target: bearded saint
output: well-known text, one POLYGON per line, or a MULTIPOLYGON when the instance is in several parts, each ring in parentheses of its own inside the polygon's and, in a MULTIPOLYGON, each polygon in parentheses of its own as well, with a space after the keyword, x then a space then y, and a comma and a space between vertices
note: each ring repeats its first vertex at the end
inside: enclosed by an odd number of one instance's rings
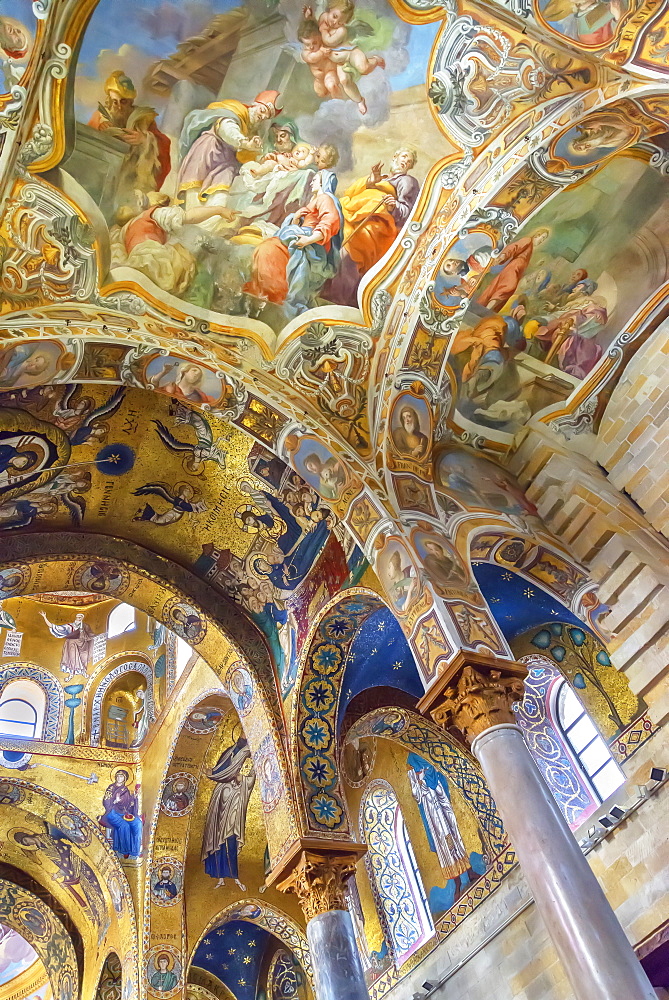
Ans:
POLYGON ((124 141, 129 147, 120 172, 117 189, 117 207, 136 207, 137 191, 144 195, 160 189, 171 169, 170 139, 157 128, 155 121, 157 113, 153 108, 136 106, 134 102, 137 94, 131 79, 120 70, 115 70, 107 80, 104 87, 106 96, 105 103, 100 105, 89 121, 88 126, 124 141))
POLYGON ((50 633, 55 637, 64 639, 61 657, 61 669, 66 676, 70 678, 80 674, 86 675, 92 656, 95 635, 84 621, 84 615, 80 613, 76 615, 73 623, 58 625, 51 623, 44 612, 40 612, 49 629, 50 633))
POLYGON ((186 116, 180 139, 181 164, 176 192, 187 210, 202 203, 225 205, 230 188, 243 163, 259 159, 264 147, 257 129, 262 122, 276 117, 280 110, 279 91, 269 90, 258 94, 250 106, 232 99, 215 102, 203 110, 195 110, 186 116))
POLYGON ((207 777, 216 783, 208 808, 202 842, 202 857, 206 874, 218 879, 217 886, 223 885, 226 878, 231 878, 244 890, 238 876, 238 855, 245 841, 246 818, 250 796, 255 783, 255 774, 253 770, 242 776, 242 768, 251 755, 246 739, 242 737, 225 750, 207 777))

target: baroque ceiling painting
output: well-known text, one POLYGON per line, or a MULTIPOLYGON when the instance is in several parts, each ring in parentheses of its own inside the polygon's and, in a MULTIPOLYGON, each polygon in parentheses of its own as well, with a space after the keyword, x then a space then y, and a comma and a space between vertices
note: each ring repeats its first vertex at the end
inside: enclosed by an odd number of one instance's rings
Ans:
POLYGON ((446 996, 474 1000, 647 1000, 667 996, 666 862, 656 833, 666 828, 667 445, 669 357, 669 15, 661 0, 171 0, 8 0, 0 5, 0 1000, 404 1000, 446 996))

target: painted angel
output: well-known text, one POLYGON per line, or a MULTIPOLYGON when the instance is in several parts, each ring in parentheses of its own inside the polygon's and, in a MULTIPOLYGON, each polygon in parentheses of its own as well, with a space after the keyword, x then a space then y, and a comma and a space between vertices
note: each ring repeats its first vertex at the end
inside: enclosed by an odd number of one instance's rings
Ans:
POLYGON ((310 5, 304 8, 303 17, 298 30, 298 39, 302 43, 301 58, 310 68, 314 81, 314 90, 319 96, 337 99, 348 99, 357 104, 360 113, 364 115, 367 111, 366 101, 361 94, 356 81, 376 69, 385 67, 385 60, 379 55, 368 55, 366 50, 387 47, 392 38, 393 26, 389 19, 380 17, 369 11, 360 11, 355 19, 356 9, 353 0, 328 0, 327 9, 317 17, 310 5))
POLYGON ((194 513, 201 513, 207 510, 206 502, 194 499, 199 492, 194 487, 187 483, 177 484, 172 491, 167 484, 159 482, 145 484, 132 493, 137 496, 157 496, 168 504, 168 510, 162 513, 158 512, 148 503, 135 514, 133 521, 148 521, 162 526, 173 524, 181 519, 184 515, 194 513))
POLYGON ((215 440, 210 426, 202 415, 177 402, 171 412, 174 416, 176 424, 192 426, 197 436, 194 444, 176 437, 161 421, 153 420, 157 434, 166 446, 172 451, 184 453, 184 467, 193 474, 201 472, 207 461, 215 462, 222 470, 226 468, 226 450, 223 443, 229 439, 229 435, 220 436, 215 440))
POLYGON ((107 401, 95 408, 92 397, 78 398, 79 385, 69 385, 61 399, 54 405, 53 412, 55 423, 69 435, 72 446, 96 442, 102 442, 108 433, 109 427, 107 423, 103 422, 103 418, 112 416, 119 410, 125 394, 125 387, 120 387, 115 390, 107 401))

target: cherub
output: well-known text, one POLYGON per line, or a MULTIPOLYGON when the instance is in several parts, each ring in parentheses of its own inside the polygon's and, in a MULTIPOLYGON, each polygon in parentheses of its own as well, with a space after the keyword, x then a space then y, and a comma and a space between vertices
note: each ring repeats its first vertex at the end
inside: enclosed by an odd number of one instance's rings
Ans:
MULTIPOLYGON (((319 16, 317 27, 320 38, 320 47, 311 28, 312 61, 306 58, 303 47, 302 59, 310 65, 315 82, 314 87, 317 93, 315 66, 323 73, 323 83, 331 97, 341 97, 341 92, 349 99, 356 103, 361 114, 366 114, 367 106, 355 80, 370 73, 378 67, 385 68, 385 60, 379 55, 367 55, 357 43, 359 38, 374 36, 374 28, 368 23, 359 19, 354 21, 355 7, 353 0, 328 0, 327 10, 319 16), (335 64, 339 94, 333 94, 330 84, 330 75, 324 63, 335 64)), ((315 22, 313 8, 305 6, 303 24, 315 22)), ((299 39, 304 42, 303 32, 299 39)))
POLYGON ((298 30, 298 40, 302 43, 301 58, 308 65, 314 80, 314 91, 321 98, 346 99, 346 95, 339 85, 338 68, 332 59, 330 49, 324 45, 318 23, 313 16, 306 17, 307 11, 311 14, 310 8, 305 8, 305 13, 298 30))

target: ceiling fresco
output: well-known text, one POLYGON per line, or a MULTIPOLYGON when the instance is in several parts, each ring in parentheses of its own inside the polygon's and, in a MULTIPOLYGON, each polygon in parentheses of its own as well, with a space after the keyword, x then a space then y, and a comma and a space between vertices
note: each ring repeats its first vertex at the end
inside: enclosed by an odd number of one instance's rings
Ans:
MULTIPOLYGON (((596 584, 541 518, 555 500, 522 488, 511 469, 526 437, 587 455, 625 367, 666 316, 669 152, 669 19, 660 0, 323 0, 305 7, 300 0, 7 0, 0 11, 0 700, 14 683, 41 707, 40 733, 0 732, 0 979, 19 982, 33 953, 45 962, 44 1000, 313 1000, 316 981, 294 866, 312 851, 339 862, 349 881, 337 901, 349 911, 370 993, 379 1000, 497 888, 517 863, 491 794, 461 730, 428 719, 447 670, 469 661, 529 672, 517 718, 547 775, 548 693, 565 678, 592 716, 620 763, 655 733, 645 705, 609 658, 596 584), (388 844, 402 824, 414 847, 430 934, 392 916, 382 882, 409 885, 388 844), (134 621, 115 634, 111 616, 127 605, 134 621), (435 826, 439 815, 453 832, 447 857, 435 826)), ((577 785, 560 807, 573 825, 594 800, 577 785)), ((417 906, 407 887, 402 912, 417 906)))

